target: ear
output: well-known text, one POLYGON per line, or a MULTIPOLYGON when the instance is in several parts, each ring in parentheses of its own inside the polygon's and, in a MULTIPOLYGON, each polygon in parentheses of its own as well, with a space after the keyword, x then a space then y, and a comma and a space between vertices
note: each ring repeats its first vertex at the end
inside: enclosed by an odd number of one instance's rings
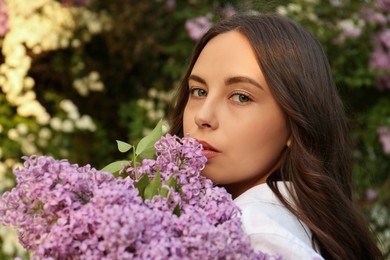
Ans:
POLYGON ((286 145, 289 149, 291 147, 292 141, 292 140, 291 136, 290 136, 287 141, 286 145))

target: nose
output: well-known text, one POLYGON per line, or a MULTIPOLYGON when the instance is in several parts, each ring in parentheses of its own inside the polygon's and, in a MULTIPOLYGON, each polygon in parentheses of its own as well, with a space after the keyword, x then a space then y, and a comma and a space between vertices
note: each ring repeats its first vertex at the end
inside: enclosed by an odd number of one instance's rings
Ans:
POLYGON ((218 128, 219 124, 219 122, 217 116, 217 107, 215 103, 208 97, 204 102, 195 115, 195 122, 197 126, 201 129, 211 129, 213 130, 218 128))

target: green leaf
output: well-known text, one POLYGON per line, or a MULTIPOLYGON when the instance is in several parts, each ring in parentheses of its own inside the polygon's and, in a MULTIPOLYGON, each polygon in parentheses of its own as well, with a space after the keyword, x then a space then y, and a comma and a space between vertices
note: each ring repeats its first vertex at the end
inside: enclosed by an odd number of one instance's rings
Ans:
POLYGON ((124 153, 128 151, 133 148, 133 146, 125 142, 118 140, 116 140, 118 149, 120 152, 124 153))
POLYGON ((159 191, 161 187, 161 183, 160 172, 157 172, 157 173, 154 177, 150 183, 145 189, 144 196, 145 194, 145 199, 149 199, 149 200, 153 198, 154 196, 159 194, 159 191))
POLYGON ((117 172, 123 168, 125 166, 126 166, 130 165, 130 161, 126 160, 121 160, 123 161, 117 161, 109 164, 102 169, 100 171, 109 172, 113 174, 117 172))
POLYGON ((175 191, 177 191, 177 184, 176 179, 172 174, 169 179, 166 181, 165 185, 169 186, 170 187, 174 188, 175 191))
MULTIPOLYGON (((166 186, 171 187, 176 191, 177 191, 177 185, 176 180, 172 174, 170 177, 165 183, 166 186)), ((168 188, 162 187, 159 193, 161 196, 166 197, 168 196, 169 190, 168 188)))
POLYGON ((152 151, 154 155, 154 144, 160 139, 163 134, 162 127, 162 120, 160 120, 156 126, 149 135, 148 135, 141 139, 137 146, 136 151, 136 156, 139 156, 146 159, 146 155, 150 156, 151 151, 152 151))
POLYGON ((145 188, 150 184, 150 182, 149 178, 147 174, 143 174, 142 176, 134 186, 139 190, 139 195, 144 199, 145 199, 144 192, 145 192, 145 188))
POLYGON ((174 214, 179 217, 181 212, 180 213, 180 208, 179 204, 177 205, 176 205, 173 211, 173 215, 174 214))
POLYGON ((162 187, 159 192, 159 196, 160 194, 161 196, 166 198, 168 196, 169 190, 167 188, 163 187, 162 187))

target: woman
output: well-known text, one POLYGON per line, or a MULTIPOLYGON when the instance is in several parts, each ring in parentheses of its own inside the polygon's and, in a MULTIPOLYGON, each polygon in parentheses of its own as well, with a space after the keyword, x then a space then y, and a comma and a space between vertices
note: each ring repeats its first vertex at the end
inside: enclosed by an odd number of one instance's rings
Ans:
POLYGON ((303 27, 288 19, 270 14, 256 15, 239 15, 223 21, 211 28, 198 43, 193 53, 192 59, 181 85, 171 122, 171 133, 180 136, 187 133, 201 142, 208 161, 203 173, 217 185, 224 186, 241 209, 244 228, 251 238, 254 248, 273 254, 279 254, 289 259, 311 259, 315 258, 336 259, 381 259, 381 255, 362 216, 354 205, 349 154, 350 150, 348 136, 347 120, 333 80, 327 59, 319 43, 303 27))

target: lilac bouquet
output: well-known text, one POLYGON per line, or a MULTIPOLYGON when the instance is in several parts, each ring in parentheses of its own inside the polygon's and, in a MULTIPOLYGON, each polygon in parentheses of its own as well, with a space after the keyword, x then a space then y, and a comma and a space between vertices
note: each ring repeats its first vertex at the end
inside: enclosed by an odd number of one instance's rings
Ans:
POLYGON ((156 136, 140 142, 137 149, 123 142, 118 142, 119 149, 124 152, 133 148, 133 159, 149 151, 149 143, 154 143, 156 159, 144 159, 138 163, 132 160, 116 162, 99 171, 88 165, 80 167, 65 160, 56 160, 47 156, 36 156, 24 157, 24 168, 15 170, 17 184, 15 188, 0 197, 0 220, 3 224, 16 227, 21 244, 31 253, 32 259, 268 259, 268 255, 252 251, 248 238, 242 230, 239 211, 225 189, 213 186, 212 182, 200 174, 207 160, 202 153, 202 146, 193 139, 187 136, 180 138, 168 135, 156 140, 156 136), (122 173, 122 177, 117 177, 109 171, 122 173))

